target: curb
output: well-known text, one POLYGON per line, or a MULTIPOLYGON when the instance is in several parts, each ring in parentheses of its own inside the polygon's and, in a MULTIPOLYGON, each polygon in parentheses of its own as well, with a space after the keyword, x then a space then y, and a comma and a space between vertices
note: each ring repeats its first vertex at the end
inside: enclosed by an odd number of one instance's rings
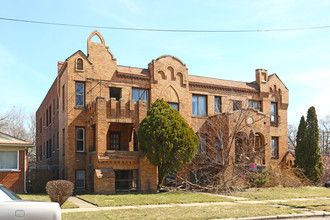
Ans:
MULTIPOLYGON (((320 212, 322 213, 317 213, 299 214, 294 214, 270 216, 249 217, 241 218, 232 218, 220 219, 223 220, 239 220, 237 219, 244 220, 260 220, 283 219, 300 218, 317 217, 325 217, 330 216, 330 212, 320 212)), ((212 220, 216 220, 218 219, 214 219, 212 220)))

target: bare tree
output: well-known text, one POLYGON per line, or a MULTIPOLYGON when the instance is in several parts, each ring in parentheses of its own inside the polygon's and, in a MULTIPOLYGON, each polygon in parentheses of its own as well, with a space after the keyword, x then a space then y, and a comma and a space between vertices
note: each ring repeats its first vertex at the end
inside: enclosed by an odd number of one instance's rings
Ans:
MULTIPOLYGON (((12 109, 2 116, 0 116, 0 131, 5 133, 22 140, 28 141, 34 144, 35 144, 36 128, 36 123, 35 114, 31 113, 27 116, 25 112, 23 112, 21 108, 12 108, 12 109)), ((29 163, 34 163, 36 159, 35 156, 36 158, 35 146, 34 148, 30 148, 28 153, 29 157, 29 163)))
POLYGON ((263 126, 263 121, 267 116, 261 112, 251 108, 240 109, 240 110, 217 114, 209 118, 204 124, 198 133, 199 137, 200 145, 199 151, 190 166, 190 185, 212 191, 230 191, 232 187, 247 186, 249 177, 249 168, 251 163, 259 163, 261 168, 265 163, 265 148, 268 147, 265 143, 264 139, 261 134, 253 132, 254 125, 263 126))
POLYGON ((9 113, 7 115, 5 119, 6 123, 5 125, 1 127, 1 131, 19 139, 26 140, 27 138, 27 133, 25 125, 26 120, 26 116, 25 115, 19 107, 18 109, 14 109, 9 113))
POLYGON ((319 124, 319 129, 320 133, 319 142, 321 153, 322 155, 326 155, 330 154, 330 115, 326 115, 323 119, 320 119, 319 124))
POLYGON ((292 124, 289 124, 288 127, 288 147, 289 151, 293 153, 295 152, 296 144, 297 128, 297 126, 292 124))

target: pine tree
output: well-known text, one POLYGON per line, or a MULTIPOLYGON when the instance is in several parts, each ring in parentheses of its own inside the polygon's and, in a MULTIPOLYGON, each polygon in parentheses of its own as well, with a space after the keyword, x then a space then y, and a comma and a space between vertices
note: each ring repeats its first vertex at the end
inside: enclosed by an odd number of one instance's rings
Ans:
POLYGON ((302 116, 300 121, 297 133, 296 141, 297 141, 295 152, 295 158, 296 156, 295 162, 295 166, 298 167, 299 167, 305 170, 306 166, 307 166, 306 148, 306 123, 305 118, 306 117, 302 116))
POLYGON ((297 145, 295 151, 296 160, 295 161, 295 166, 303 169, 305 174, 309 179, 315 183, 319 179, 322 174, 323 168, 322 160, 318 143, 319 138, 319 134, 318 123, 316 112, 313 106, 308 109, 306 122, 304 116, 301 117, 300 123, 298 128, 297 137, 297 145))
POLYGON ((317 182, 322 174, 323 168, 322 160, 320 152, 319 143, 318 145, 319 138, 319 134, 318 121, 315 109, 313 106, 308 109, 306 124, 306 156, 308 156, 308 164, 305 169, 306 174, 308 178, 314 182, 314 183, 317 182))
POLYGON ((158 166, 158 184, 161 185, 163 180, 169 173, 176 172, 183 165, 191 162, 197 152, 198 146, 198 140, 197 136, 177 110, 173 109, 169 104, 162 99, 157 99, 148 110, 147 117, 142 120, 138 133, 139 146, 142 151, 146 153, 148 159, 153 165, 158 166))

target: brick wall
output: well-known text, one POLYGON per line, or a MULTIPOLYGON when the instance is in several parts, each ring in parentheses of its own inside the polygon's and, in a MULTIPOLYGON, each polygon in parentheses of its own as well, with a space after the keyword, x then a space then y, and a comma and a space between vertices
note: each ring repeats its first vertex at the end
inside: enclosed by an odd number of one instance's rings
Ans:
MULTIPOLYGON (((113 186, 113 179, 96 178, 94 173, 96 169, 104 168, 123 169, 139 169, 139 177, 140 191, 154 191, 157 183, 157 168, 148 163, 145 157, 138 157, 134 160, 122 158, 128 155, 122 154, 120 159, 116 152, 108 152, 109 138, 109 131, 121 131, 122 151, 134 151, 134 139, 133 131, 137 131, 140 123, 146 115, 148 103, 141 101, 136 103, 132 100, 132 88, 138 88, 149 89, 150 102, 154 102, 158 98, 163 98, 166 102, 179 103, 179 112, 197 133, 209 117, 215 114, 214 100, 216 96, 221 97, 221 112, 233 112, 233 100, 241 101, 243 109, 247 107, 249 99, 259 101, 264 114, 269 116, 271 112, 270 103, 276 100, 278 107, 279 123, 275 126, 271 126, 269 118, 253 125, 251 129, 262 134, 266 143, 271 147, 271 136, 279 137, 279 159, 271 159, 271 148, 266 150, 266 163, 278 165, 281 159, 287 151, 287 122, 288 90, 276 74, 268 76, 268 71, 261 69, 255 71, 255 82, 249 83, 220 80, 203 77, 189 76, 187 67, 181 60, 173 56, 165 55, 151 61, 146 69, 132 67, 120 66, 107 46, 101 34, 95 30, 90 36, 87 43, 88 57, 80 50, 58 65, 58 76, 40 107, 37 113, 37 121, 45 112, 52 102, 52 97, 59 96, 59 110, 55 115, 54 121, 58 121, 58 127, 54 122, 54 127, 44 128, 42 134, 37 134, 37 146, 41 145, 52 135, 54 130, 59 133, 59 145, 58 160, 60 172, 60 177, 75 182, 75 170, 80 169, 86 170, 86 182, 87 188, 104 192, 105 188, 113 186), (205 116, 192 115, 192 95, 202 95, 206 97, 207 107, 205 116), (80 153, 76 152, 76 127, 85 127, 85 152, 80 153), (85 107, 76 107, 75 86, 77 82, 83 83, 85 88, 84 97, 85 107), (121 100, 110 99, 109 87, 121 88, 121 100), (83 61, 83 69, 77 69, 77 60, 83 61), (100 38, 101 43, 91 42, 92 37, 100 38), (95 126, 95 138, 92 132, 95 126), (91 152, 94 146, 96 151, 91 152)), ((49 160, 49 164, 44 159, 38 163, 44 165, 54 164, 56 161, 49 160)), ((234 118, 230 118, 230 122, 234 124, 234 118)), ((233 124, 227 125, 233 129, 233 124)))
MULTIPOLYGON (((17 171, 0 171, 0 184, 2 184, 14 191, 17 192, 24 192, 24 153, 25 151, 24 150, 20 150, 19 153, 19 170, 17 171)), ((26 155, 26 163, 25 168, 27 168, 28 161, 28 157, 26 155)))

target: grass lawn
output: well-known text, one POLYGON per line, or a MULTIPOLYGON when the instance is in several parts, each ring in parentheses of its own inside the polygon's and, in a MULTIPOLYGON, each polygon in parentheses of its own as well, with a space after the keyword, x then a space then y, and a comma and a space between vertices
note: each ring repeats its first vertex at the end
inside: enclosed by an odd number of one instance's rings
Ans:
POLYGON ((206 202, 218 202, 233 201, 233 200, 214 195, 198 193, 177 191, 178 192, 171 192, 152 194, 141 194, 137 193, 131 194, 124 194, 104 195, 96 194, 78 195, 77 197, 89 202, 98 206, 104 207, 109 206, 116 206, 139 205, 162 204, 190 203, 199 202, 201 203, 206 202))
POLYGON ((250 189, 244 192, 241 192, 233 193, 233 196, 245 197, 252 200, 267 200, 280 199, 301 198, 322 197, 330 197, 330 190, 329 188, 321 187, 307 187, 291 188, 287 188, 276 187, 272 188, 256 188, 250 189))
POLYGON ((134 209, 116 210, 106 211, 92 212, 70 213, 63 213, 62 216, 63 220, 70 219, 70 220, 81 219, 152 219, 199 219, 222 218, 233 218, 259 216, 275 215, 286 214, 291 214, 295 212, 289 207, 276 207, 263 204, 239 204, 237 205, 225 205, 221 206, 217 205, 203 206, 174 207, 164 208, 144 208, 134 209))
POLYGON ((319 200, 307 201, 297 201, 283 202, 278 204, 289 206, 296 208, 307 208, 313 210, 325 211, 329 211, 330 213, 330 199, 317 199, 319 200))
MULTIPOLYGON (((24 200, 30 200, 41 201, 45 201, 49 202, 50 200, 49 196, 46 194, 19 194, 20 197, 24 200)), ((62 205, 62 209, 74 208, 78 208, 78 206, 68 201, 67 201, 62 205)))

